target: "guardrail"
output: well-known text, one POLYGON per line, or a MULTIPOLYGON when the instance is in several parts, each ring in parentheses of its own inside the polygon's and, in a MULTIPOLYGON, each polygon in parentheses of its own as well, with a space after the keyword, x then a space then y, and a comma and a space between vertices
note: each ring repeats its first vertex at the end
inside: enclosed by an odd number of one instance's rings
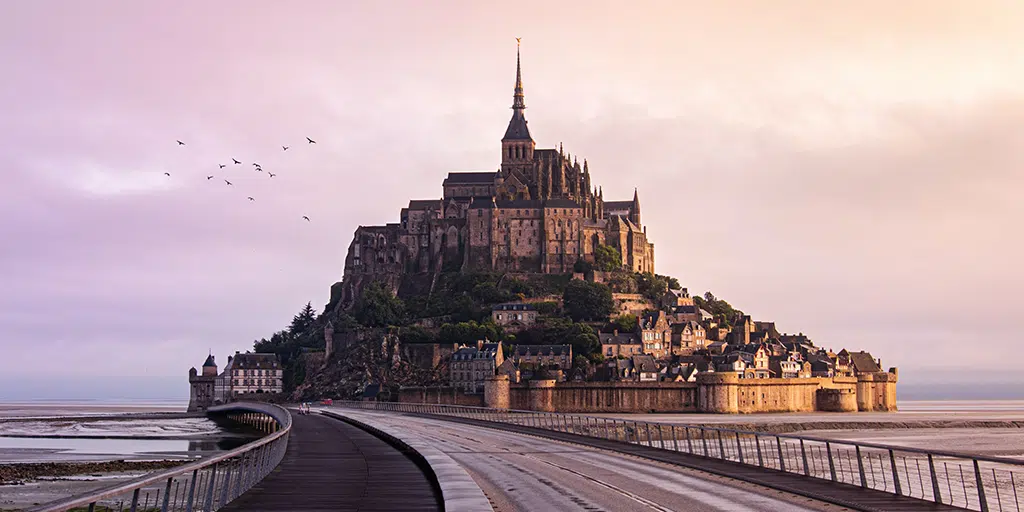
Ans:
POLYGON ((386 402, 339 402, 334 405, 342 407, 447 416, 523 426, 640 445, 801 475, 983 512, 1020 512, 1024 505, 1024 460, 981 456, 947 451, 931 450, 792 435, 772 434, 695 425, 658 423, 562 413, 496 409, 464 406, 386 402))
POLYGON ((219 509, 245 492, 262 479, 279 464, 285 453, 293 419, 287 410, 275 405, 259 403, 232 403, 208 409, 209 414, 224 414, 233 419, 268 431, 268 435, 227 452, 175 468, 150 474, 140 478, 99 489, 90 493, 56 501, 32 508, 27 512, 61 512, 75 510, 99 511, 164 512, 211 512, 219 509))

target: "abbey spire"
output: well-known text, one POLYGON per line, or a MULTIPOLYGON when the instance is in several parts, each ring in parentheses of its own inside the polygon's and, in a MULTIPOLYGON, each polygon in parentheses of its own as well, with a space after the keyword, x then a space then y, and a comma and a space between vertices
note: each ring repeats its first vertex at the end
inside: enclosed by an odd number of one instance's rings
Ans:
POLYGON ((525 104, 522 82, 521 62, 519 44, 520 46, 520 38, 517 38, 517 54, 516 77, 512 109, 513 114, 502 141, 518 140, 521 141, 532 141, 524 114, 525 104))

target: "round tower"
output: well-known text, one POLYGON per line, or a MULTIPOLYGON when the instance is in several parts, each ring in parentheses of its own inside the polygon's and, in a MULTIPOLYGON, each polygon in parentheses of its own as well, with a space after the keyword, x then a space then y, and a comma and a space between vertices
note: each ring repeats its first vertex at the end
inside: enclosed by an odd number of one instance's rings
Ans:
POLYGON ((215 362, 214 355, 210 354, 204 363, 202 369, 202 376, 217 376, 217 366, 215 362))

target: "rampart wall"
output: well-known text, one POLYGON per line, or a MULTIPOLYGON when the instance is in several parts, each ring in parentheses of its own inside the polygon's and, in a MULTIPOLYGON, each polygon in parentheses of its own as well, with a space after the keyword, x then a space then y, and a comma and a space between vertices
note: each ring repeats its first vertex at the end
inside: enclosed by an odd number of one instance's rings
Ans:
POLYGON ((485 394, 465 394, 454 388, 402 388, 398 399, 403 402, 470 405, 540 411, 582 413, 608 412, 613 413, 725 413, 896 411, 896 369, 885 372, 858 375, 854 377, 774 379, 741 379, 733 373, 715 373, 699 374, 695 383, 679 382, 643 383, 639 382, 557 382, 553 380, 533 380, 514 385, 506 379, 494 378, 485 382, 485 394))

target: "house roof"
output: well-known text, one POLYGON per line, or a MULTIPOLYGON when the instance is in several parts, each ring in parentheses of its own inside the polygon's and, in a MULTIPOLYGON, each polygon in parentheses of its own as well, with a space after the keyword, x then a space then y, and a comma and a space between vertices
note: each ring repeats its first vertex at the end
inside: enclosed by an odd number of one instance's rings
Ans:
POLYGON ((627 345, 640 345, 641 343, 640 337, 635 333, 598 333, 600 343, 604 344, 627 345))
POLYGON ((493 171, 487 172, 450 172, 443 183, 444 185, 467 184, 492 184, 494 181, 497 173, 493 171))
POLYGON ((408 210, 420 210, 437 209, 441 209, 443 202, 441 199, 433 199, 429 200, 409 200, 408 210))
POLYGON ((511 118, 506 131, 502 139, 503 141, 510 140, 532 140, 528 127, 528 124, 523 113, 522 109, 514 109, 512 118, 511 118))
POLYGON ((504 304, 498 304, 492 307, 492 311, 532 311, 537 310, 533 304, 525 303, 506 303, 504 304))
POLYGON ((571 355, 571 345, 565 344, 560 345, 517 345, 514 351, 517 356, 535 355, 560 357, 564 355, 567 356, 571 355))
POLYGON ((277 354, 273 353, 247 353, 245 354, 236 354, 232 363, 234 368, 239 369, 256 369, 279 368, 280 366, 278 359, 277 354))
POLYGON ((216 367, 216 363, 215 362, 214 357, 211 353, 206 359, 203 365, 203 367, 216 367))
POLYGON ((871 354, 863 351, 858 352, 853 352, 849 353, 850 363, 857 373, 864 373, 881 372, 881 369, 871 354))
POLYGON ((656 361, 652 355, 646 354, 641 354, 632 356, 633 366, 640 372, 658 372, 659 369, 656 361))
POLYGON ((678 334, 684 331, 688 327, 692 332, 696 332, 702 330, 702 326, 698 323, 692 320, 684 322, 680 322, 672 324, 671 327, 673 333, 678 334))
POLYGON ((604 208, 606 212, 625 210, 631 210, 633 205, 633 200, 627 201, 604 201, 604 208))

